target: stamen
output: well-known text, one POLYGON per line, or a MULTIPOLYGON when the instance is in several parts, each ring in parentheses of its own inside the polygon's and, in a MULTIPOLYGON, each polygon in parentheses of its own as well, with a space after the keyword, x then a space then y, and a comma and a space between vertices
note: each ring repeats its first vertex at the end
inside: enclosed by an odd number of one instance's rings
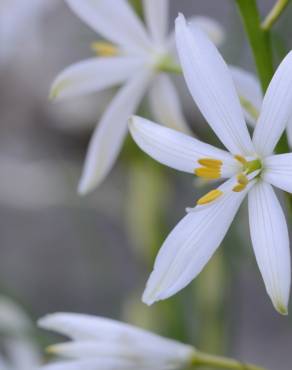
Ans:
POLYGON ((243 191, 246 187, 248 185, 244 184, 238 184, 234 186, 232 190, 234 191, 232 192, 239 192, 243 191))
POLYGON ((243 156, 239 155, 236 155, 233 157, 243 165, 246 165, 247 161, 243 156))
POLYGON ((221 176, 221 168, 223 164, 224 163, 220 160, 215 159, 211 158, 202 158, 198 160, 198 163, 203 166, 196 169, 195 169, 194 173, 198 176, 207 179, 219 179, 221 176))
POLYGON ((118 48, 114 45, 110 43, 101 41, 97 41, 99 42, 93 42, 91 45, 92 50, 99 56, 108 57, 116 56, 118 53, 118 48))
POLYGON ((203 166, 211 168, 220 168, 222 166, 223 162, 220 160, 208 158, 201 158, 203 159, 199 159, 198 162, 200 164, 203 166))
POLYGON ((247 176, 244 175, 244 174, 240 174, 237 176, 237 180, 239 184, 243 185, 247 185, 249 181, 247 177, 247 176))
POLYGON ((196 169, 195 169, 194 173, 198 176, 207 179, 219 179, 221 176, 220 168, 215 168, 201 167, 196 169))
POLYGON ((213 190, 208 193, 197 201, 197 204, 200 205, 204 205, 212 202, 217 199, 224 194, 223 193, 221 190, 217 189, 216 189, 214 190, 213 190))

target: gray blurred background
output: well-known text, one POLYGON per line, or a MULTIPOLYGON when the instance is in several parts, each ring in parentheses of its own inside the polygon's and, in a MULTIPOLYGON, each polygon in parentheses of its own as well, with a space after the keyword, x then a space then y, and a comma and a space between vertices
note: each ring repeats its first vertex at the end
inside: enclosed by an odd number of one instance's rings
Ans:
MULTIPOLYGON (((48 312, 69 311, 89 313, 124 319, 152 329, 159 320, 159 308, 145 308, 139 300, 151 268, 153 257, 147 248, 147 233, 143 241, 132 222, 143 210, 143 191, 139 194, 133 181, 139 174, 129 162, 125 152, 106 180, 93 194, 83 198, 78 197, 76 190, 90 134, 104 108, 112 95, 112 91, 63 103, 50 103, 47 98, 51 82, 58 72, 68 65, 91 55, 90 44, 97 36, 72 13, 61 0, 44 18, 39 30, 43 48, 38 49, 33 57, 26 55, 26 44, 31 41, 23 34, 22 49, 9 62, 0 66, 0 171, 1 175, 0 194, 0 293, 14 297, 36 318, 48 312), (135 187, 135 208, 128 207, 135 187), (149 260, 145 264, 145 254, 149 260)), ((244 206, 217 257, 224 268, 215 288, 207 275, 211 265, 207 267, 200 278, 188 289, 169 301, 180 302, 185 324, 192 331, 180 335, 182 339, 191 341, 207 350, 231 354, 245 360, 254 362, 275 370, 291 370, 292 322, 290 317, 281 317, 274 311, 263 286, 250 245, 246 210, 244 206), (208 337, 212 331, 202 340, 208 320, 208 310, 201 305, 209 303, 215 307, 211 313, 217 337, 216 344, 208 337), (218 301, 213 302, 213 293, 218 301)), ((196 14, 212 16, 222 24, 226 32, 226 40, 220 50, 229 63, 254 70, 251 56, 234 3, 230 0, 171 0, 171 26, 178 10, 189 15, 196 14)), ((190 207, 203 189, 196 190, 190 177, 164 168, 141 155, 141 163, 145 160, 145 171, 161 172, 164 179, 165 200, 159 205, 153 227, 160 229, 162 239, 184 214, 186 205, 190 207)), ((208 130, 191 100, 181 79, 176 77, 183 98, 186 114, 191 125, 199 136, 206 137, 208 130)), ((291 23, 292 9, 288 9, 274 31, 284 39, 280 42, 290 50, 292 32, 291 23)), ((260 0, 261 12, 265 14, 275 1, 260 0)), ((171 330, 157 326, 157 332, 172 335, 171 330)), ((161 239, 153 237, 157 247, 161 239)), ((134 146, 130 141, 127 145, 134 146)))

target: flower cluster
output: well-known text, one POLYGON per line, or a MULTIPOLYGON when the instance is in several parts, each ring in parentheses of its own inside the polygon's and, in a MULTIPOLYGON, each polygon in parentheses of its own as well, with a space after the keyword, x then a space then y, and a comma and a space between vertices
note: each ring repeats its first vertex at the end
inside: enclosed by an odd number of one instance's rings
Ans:
MULTIPOLYGON (((292 146, 292 52, 288 53, 277 69, 264 96, 257 80, 254 76, 234 66, 228 66, 216 48, 223 40, 223 29, 213 20, 199 16, 186 20, 182 13, 176 18, 175 33, 168 33, 168 0, 143 0, 143 6, 145 25, 126 0, 65 0, 70 8, 89 26, 105 39, 92 43, 94 57, 68 67, 55 79, 51 91, 51 99, 62 99, 97 92, 113 86, 121 86, 106 110, 91 139, 79 188, 81 194, 88 193, 103 181, 116 161, 128 129, 137 145, 147 154, 162 164, 214 183, 214 189, 198 199, 195 206, 187 209, 187 213, 165 240, 158 254, 142 299, 148 305, 172 296, 188 285, 200 273, 219 247, 244 199, 248 196, 248 207, 250 234, 254 252, 267 292, 276 310, 282 314, 288 314, 291 274, 288 228, 284 212, 273 187, 292 193, 292 153, 276 154, 276 146, 286 129, 292 146), (181 71, 197 107, 225 148, 217 148, 194 137, 185 120, 178 95, 169 73, 181 71), (153 117, 159 124, 134 115, 146 94, 149 98, 149 106, 153 117), (246 121, 253 126, 249 131, 246 121)), ((140 329, 104 318, 65 313, 50 315, 40 320, 40 326, 69 337, 73 341, 49 347, 48 351, 64 359, 44 366, 43 370, 73 370, 142 369, 180 370, 195 364, 211 364, 193 347, 160 337, 140 329)), ((257 369, 232 361, 227 368, 257 369)))

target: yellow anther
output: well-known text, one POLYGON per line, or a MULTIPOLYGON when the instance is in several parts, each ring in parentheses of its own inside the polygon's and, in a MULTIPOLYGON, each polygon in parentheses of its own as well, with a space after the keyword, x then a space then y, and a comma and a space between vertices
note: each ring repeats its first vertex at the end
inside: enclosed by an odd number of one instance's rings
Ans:
POLYGON ((218 168, 218 169, 222 166, 223 162, 220 160, 209 158, 201 158, 203 159, 199 159, 198 162, 200 164, 203 166, 210 168, 218 168))
POLYGON ((239 192, 243 191, 246 187, 246 184, 238 184, 234 186, 232 190, 234 191, 232 192, 239 192))
POLYGON ((196 169, 195 169, 194 173, 198 176, 207 179, 219 179, 221 176, 220 168, 215 168, 201 167, 196 169))
POLYGON ((105 57, 109 57, 116 56, 118 53, 119 52, 117 47, 111 43, 100 41, 96 42, 93 42, 91 45, 92 50, 99 56, 105 57))
POLYGON ((248 176, 243 175, 245 174, 240 174, 237 176, 237 180, 239 184, 247 186, 245 185, 247 185, 249 181, 247 177, 248 176))
POLYGON ((247 161, 243 156, 239 155, 235 155, 234 158, 242 164, 245 165, 247 164, 247 161))
POLYGON ((200 205, 204 205, 212 202, 217 199, 224 194, 223 193, 221 190, 215 189, 217 190, 213 190, 208 193, 197 201, 197 204, 200 205))

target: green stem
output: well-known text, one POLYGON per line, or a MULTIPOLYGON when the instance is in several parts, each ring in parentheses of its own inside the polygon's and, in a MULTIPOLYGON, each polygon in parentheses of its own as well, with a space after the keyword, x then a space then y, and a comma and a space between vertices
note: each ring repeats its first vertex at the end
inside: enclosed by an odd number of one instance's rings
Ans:
POLYGON ((270 12, 262 23, 261 27, 264 31, 268 31, 271 28, 281 15, 285 9, 288 5, 290 1, 291 0, 278 0, 270 12))
POLYGON ((262 86, 263 92, 265 92, 269 84, 274 72, 273 64, 272 51, 270 40, 270 36, 268 31, 264 31, 261 27, 260 17, 259 12, 257 6, 256 0, 236 0, 237 5, 244 24, 245 28, 252 50, 257 70, 260 80, 262 86))
POLYGON ((264 368, 253 365, 254 364, 243 363, 236 360, 220 356, 211 355, 201 352, 197 351, 196 354, 195 358, 193 360, 192 364, 195 368, 198 366, 205 367, 211 367, 227 369, 240 370, 265 370, 264 368))

